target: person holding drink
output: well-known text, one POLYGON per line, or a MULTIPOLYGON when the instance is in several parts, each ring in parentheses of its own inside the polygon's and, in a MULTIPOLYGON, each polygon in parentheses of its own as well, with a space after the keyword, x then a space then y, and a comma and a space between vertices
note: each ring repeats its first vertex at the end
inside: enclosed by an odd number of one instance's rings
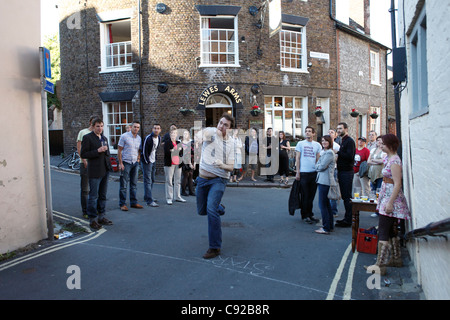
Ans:
POLYGON ((93 128, 92 132, 84 136, 81 145, 81 157, 88 160, 88 166, 89 188, 90 188, 88 200, 87 212, 90 222, 90 227, 95 230, 102 228, 102 225, 112 225, 112 222, 105 217, 106 199, 109 175, 109 173, 112 169, 110 159, 110 153, 107 139, 103 134, 103 122, 101 118, 97 118, 92 121, 93 128))

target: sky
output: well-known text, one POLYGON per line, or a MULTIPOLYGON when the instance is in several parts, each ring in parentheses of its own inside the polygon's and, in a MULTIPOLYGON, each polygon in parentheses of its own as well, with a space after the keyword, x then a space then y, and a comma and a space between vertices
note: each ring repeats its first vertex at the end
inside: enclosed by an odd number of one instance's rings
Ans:
MULTIPOLYGON (((391 0, 371 0, 371 37, 375 40, 389 47, 392 47, 391 34, 391 23, 389 9, 391 4, 391 0)), ((58 10, 55 6, 59 0, 41 0, 41 30, 42 40, 47 35, 53 34, 58 32, 58 10)))

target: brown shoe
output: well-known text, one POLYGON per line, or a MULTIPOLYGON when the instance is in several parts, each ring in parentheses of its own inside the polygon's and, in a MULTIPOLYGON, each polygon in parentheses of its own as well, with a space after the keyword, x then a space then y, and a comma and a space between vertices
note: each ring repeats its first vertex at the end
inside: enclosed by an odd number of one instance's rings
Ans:
POLYGON ((219 254, 220 256, 220 249, 210 249, 212 248, 208 249, 206 253, 203 256, 204 259, 209 259, 217 257, 219 254))
POLYGON ((110 221, 110 220, 106 218, 101 218, 103 219, 99 219, 98 222, 101 225, 113 225, 112 221, 110 221))
POLYGON ((143 206, 139 204, 134 204, 136 205, 131 205, 132 208, 136 208, 141 209, 143 208, 143 206))
POLYGON ((93 229, 96 230, 98 230, 102 228, 103 227, 99 224, 98 224, 95 220, 91 222, 89 226, 93 229))
POLYGON ((124 205, 119 208, 123 211, 128 211, 128 207, 125 205, 124 205))

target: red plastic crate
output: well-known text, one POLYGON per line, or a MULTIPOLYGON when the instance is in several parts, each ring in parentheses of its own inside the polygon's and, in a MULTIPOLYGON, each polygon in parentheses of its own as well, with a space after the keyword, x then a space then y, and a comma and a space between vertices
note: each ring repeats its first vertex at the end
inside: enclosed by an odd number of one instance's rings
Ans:
POLYGON ((356 248, 358 252, 373 254, 377 254, 378 235, 371 234, 367 233, 365 233, 365 229, 360 228, 358 231, 356 248))

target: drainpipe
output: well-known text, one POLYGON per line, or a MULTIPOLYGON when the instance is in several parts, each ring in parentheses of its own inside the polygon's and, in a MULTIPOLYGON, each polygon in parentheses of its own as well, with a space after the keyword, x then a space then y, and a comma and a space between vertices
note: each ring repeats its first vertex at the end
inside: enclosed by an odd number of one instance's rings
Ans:
MULTIPOLYGON (((393 83, 394 87, 395 112, 396 124, 396 136, 400 141, 400 145, 398 149, 398 155, 402 158, 401 134, 401 124, 400 101, 400 91, 399 87, 400 83, 393 83)), ((396 30, 395 7, 395 0, 391 0, 391 6, 390 10, 391 16, 391 21, 392 43, 392 49, 394 53, 397 47, 396 30)))
POLYGON ((138 23, 139 35, 138 39, 139 43, 139 74, 139 108, 140 116, 141 136, 145 138, 144 122, 143 103, 142 98, 143 100, 142 87, 142 66, 141 45, 141 14, 142 16, 141 7, 141 0, 138 0, 138 23))

